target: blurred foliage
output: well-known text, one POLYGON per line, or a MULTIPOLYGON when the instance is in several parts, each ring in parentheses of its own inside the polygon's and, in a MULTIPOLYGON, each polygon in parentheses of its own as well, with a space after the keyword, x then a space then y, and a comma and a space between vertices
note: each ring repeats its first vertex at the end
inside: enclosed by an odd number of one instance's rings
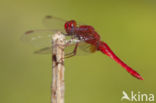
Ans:
POLYGON ((24 32, 31 29, 37 29, 45 28, 42 24, 42 18, 47 15, 54 15, 68 20, 73 19, 94 26, 101 36, 101 39, 108 43, 115 52, 120 57, 129 65, 141 74, 145 80, 143 81, 138 80, 129 75, 125 70, 112 60, 101 53, 98 52, 94 54, 85 56, 77 56, 66 60, 66 73, 65 71, 66 79, 66 103, 121 103, 122 90, 129 92, 132 90, 136 92, 139 91, 142 93, 152 93, 156 94, 156 82, 155 84, 156 76, 155 77, 156 68, 155 60, 156 54, 156 50, 155 46, 156 42, 156 4, 155 0, 119 0, 115 1, 111 0, 21 0, 8 0, 10 1, 1 0, 0 3, 0 48, 1 46, 0 55, 0 82, 1 80, 0 89, 0 103, 50 103, 51 68, 51 55, 39 55, 33 54, 34 48, 22 42, 20 39, 24 32))

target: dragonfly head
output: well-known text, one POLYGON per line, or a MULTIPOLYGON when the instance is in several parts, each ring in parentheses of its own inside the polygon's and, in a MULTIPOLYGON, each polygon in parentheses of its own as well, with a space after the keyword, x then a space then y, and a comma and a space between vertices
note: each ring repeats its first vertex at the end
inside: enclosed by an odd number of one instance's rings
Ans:
POLYGON ((71 21, 67 21, 64 26, 66 31, 69 35, 72 35, 74 31, 74 27, 75 29, 77 25, 75 20, 69 20, 71 21))

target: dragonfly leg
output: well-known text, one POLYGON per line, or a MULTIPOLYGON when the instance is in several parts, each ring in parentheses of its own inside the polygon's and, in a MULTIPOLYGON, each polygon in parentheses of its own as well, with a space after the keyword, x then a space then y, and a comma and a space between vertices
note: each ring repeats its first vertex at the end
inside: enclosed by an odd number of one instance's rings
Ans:
POLYGON ((77 42, 74 49, 72 52, 65 55, 65 58, 69 58, 75 56, 77 52, 78 44, 77 42))

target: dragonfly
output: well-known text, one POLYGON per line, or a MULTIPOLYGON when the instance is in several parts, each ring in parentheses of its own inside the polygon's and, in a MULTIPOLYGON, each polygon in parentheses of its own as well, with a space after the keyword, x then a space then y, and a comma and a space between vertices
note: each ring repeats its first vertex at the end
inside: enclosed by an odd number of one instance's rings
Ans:
POLYGON ((143 80, 142 76, 125 63, 119 58, 105 42, 101 40, 100 36, 96 31, 93 26, 84 24, 79 24, 74 20, 65 20, 61 18, 53 16, 46 16, 43 20, 43 24, 49 29, 34 30, 30 30, 24 33, 24 40, 39 46, 42 47, 42 48, 34 52, 37 53, 42 54, 46 54, 51 53, 51 35, 58 31, 59 31, 63 32, 66 37, 70 37, 69 40, 73 42, 71 42, 67 44, 69 45, 66 47, 68 52, 65 52, 65 57, 68 58, 74 56, 78 54, 78 49, 80 49, 88 53, 96 53, 94 52, 99 51, 102 53, 106 55, 112 59, 116 62, 122 67, 129 73, 136 78, 140 80, 143 80), (67 48, 69 48, 72 47, 72 50, 67 48), (75 40, 78 42, 74 42, 75 40))

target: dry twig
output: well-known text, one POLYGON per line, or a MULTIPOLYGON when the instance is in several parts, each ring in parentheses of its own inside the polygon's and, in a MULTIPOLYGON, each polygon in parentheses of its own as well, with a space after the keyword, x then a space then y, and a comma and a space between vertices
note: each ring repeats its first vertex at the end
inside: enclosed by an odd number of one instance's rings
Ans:
POLYGON ((60 32, 56 33, 54 36, 53 34, 52 41, 52 63, 53 61, 52 69, 52 73, 53 71, 52 76, 53 74, 52 79, 52 88, 51 86, 52 90, 51 88, 52 92, 51 103, 64 103, 64 90, 65 92, 64 88, 65 90, 64 83, 64 68, 65 70, 64 65, 64 56, 65 40, 65 36, 60 32))

